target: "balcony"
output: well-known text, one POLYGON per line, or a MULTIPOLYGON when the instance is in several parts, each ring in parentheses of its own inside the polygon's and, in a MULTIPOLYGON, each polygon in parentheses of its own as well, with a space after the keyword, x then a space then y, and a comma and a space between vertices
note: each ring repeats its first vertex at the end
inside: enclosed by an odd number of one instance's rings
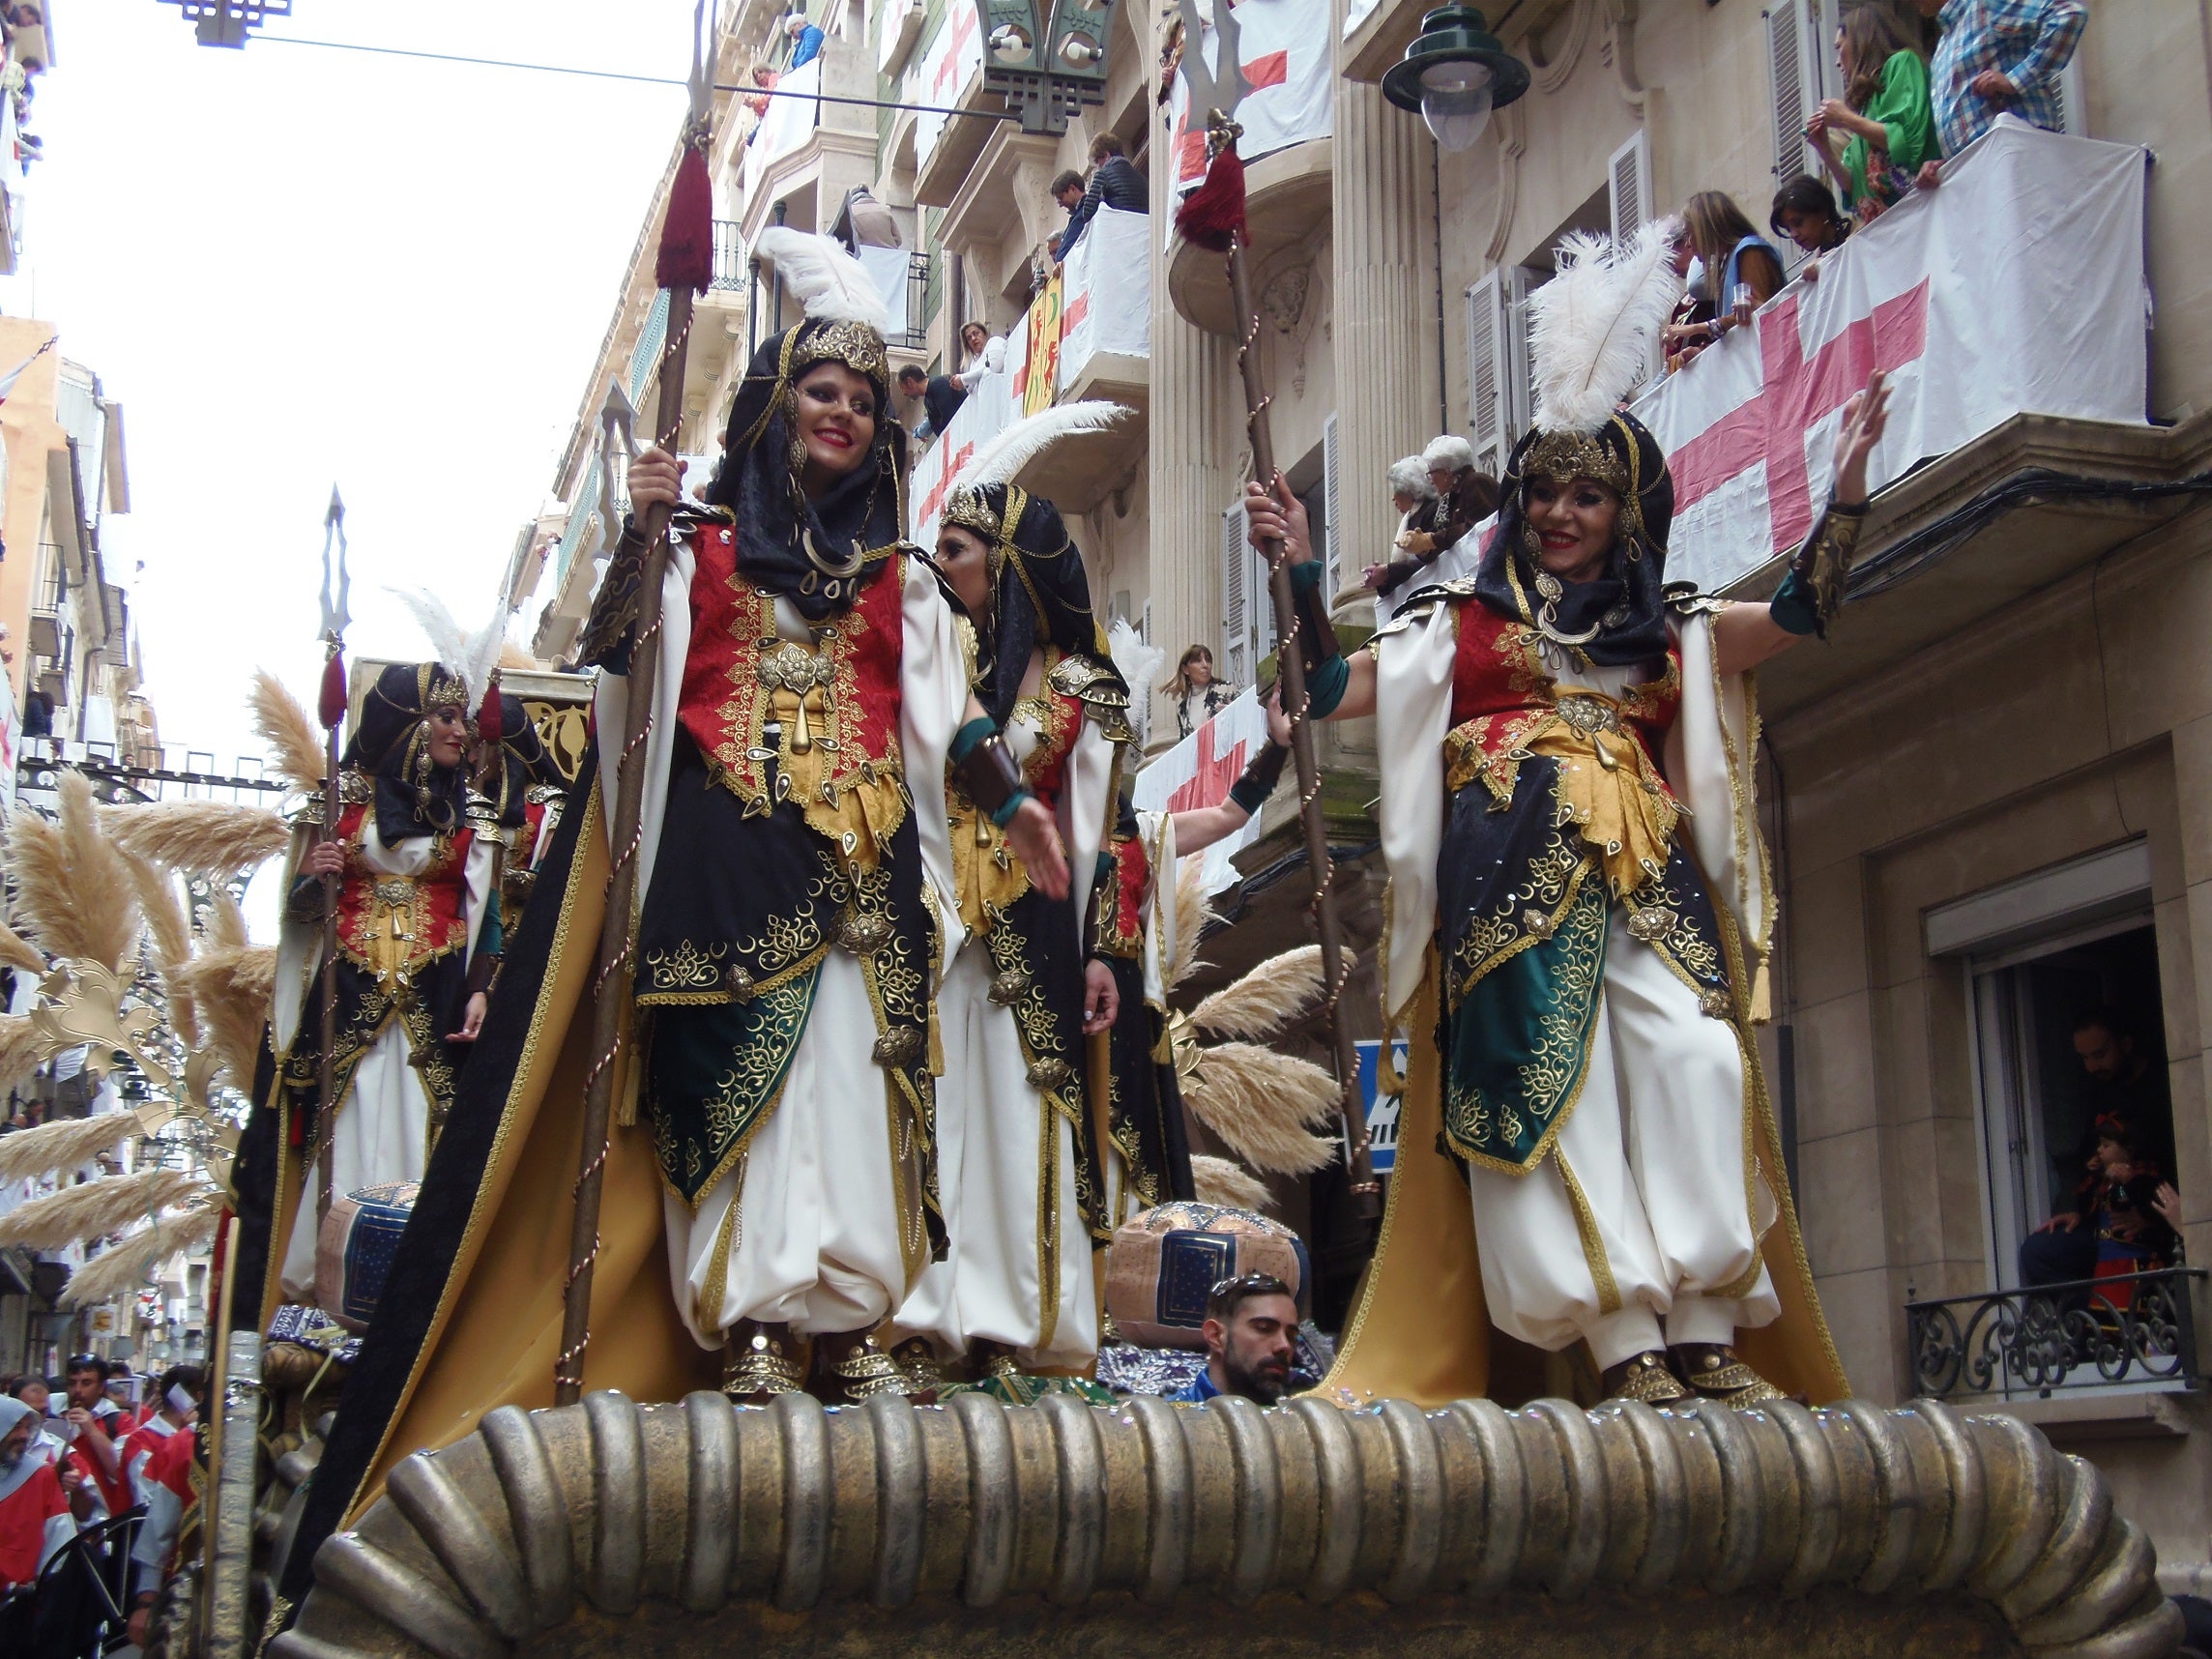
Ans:
POLYGON ((742 234, 748 246, 771 223, 781 222, 802 230, 825 229, 850 188, 872 183, 876 173, 876 75, 863 48, 832 39, 813 61, 782 77, 765 116, 746 145, 742 174, 742 234))
POLYGON ((1038 306, 1053 303, 1050 288, 1007 333, 1004 372, 984 377, 915 467, 910 491, 917 537, 925 546, 934 543, 936 519, 967 458, 1036 403, 1105 397, 1135 411, 1114 430, 1057 447, 1024 473, 1019 481, 1074 514, 1094 509, 1143 451, 1149 409, 1149 237, 1152 220, 1146 215, 1102 210, 1065 262, 1057 319, 1041 326, 1057 331, 1047 353, 1032 337, 1039 326, 1038 306), (1032 400, 1031 386, 1034 374, 1050 374, 1054 393, 1049 400, 1032 400))
POLYGON ((964 112, 957 114, 921 113, 916 120, 917 201, 941 208, 950 206, 993 132, 1002 123, 994 118, 1005 109, 1003 96, 984 89, 984 60, 979 8, 970 3, 948 5, 942 24, 912 64, 902 83, 901 101, 964 112))
POLYGON ((1906 1307, 1913 1394, 1942 1400, 1966 1397, 2049 1399, 2063 1390, 2194 1389, 2202 1385, 2195 1305, 2207 1274, 2203 1269, 2170 1268, 1971 1296, 1908 1302, 1906 1307))
MULTIPOLYGON (((1323 137, 1298 143, 1253 160, 1246 168, 1247 218, 1250 237, 1248 258, 1257 291, 1274 260, 1299 247, 1311 247, 1328 234, 1331 214, 1333 141, 1323 137)), ((1237 332, 1224 256, 1178 239, 1169 258, 1167 276, 1170 298, 1178 312, 1196 327, 1228 335, 1237 332)))
POLYGON ((1669 454, 1676 497, 1668 575, 1735 598, 1768 596, 1827 493, 1833 439, 1845 403, 1877 366, 1891 378, 1889 431, 1869 466, 1873 499, 1850 579, 1851 623, 1819 651, 1792 653, 1761 672, 1762 708, 1774 719, 1849 690, 2190 509, 2187 480, 2203 470, 2212 443, 2212 416, 2163 428, 2147 423, 2143 151, 2041 131, 2006 119, 1946 167, 1941 188, 1912 195, 1824 259, 1817 281, 1792 281, 1742 328, 1638 398, 1634 408, 1669 454), (2018 203, 2037 202, 2036 258, 1997 257, 2020 234, 2018 203))

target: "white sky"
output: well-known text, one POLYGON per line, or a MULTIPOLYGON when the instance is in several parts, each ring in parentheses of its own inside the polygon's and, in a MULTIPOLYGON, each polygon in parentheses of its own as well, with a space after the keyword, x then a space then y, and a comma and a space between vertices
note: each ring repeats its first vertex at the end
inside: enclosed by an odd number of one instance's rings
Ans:
POLYGON ((46 156, 32 167, 18 276, 0 279, 0 311, 56 322, 64 354, 100 373, 106 395, 124 404, 132 513, 107 520, 102 542, 111 579, 132 585, 148 680, 164 742, 231 757, 258 751, 243 706, 252 669, 268 665, 313 706, 323 514, 334 480, 345 497, 354 580, 349 654, 415 658, 428 647, 385 586, 428 588, 470 626, 487 618, 516 532, 540 506, 685 104, 683 89, 438 63, 283 44, 278 35, 673 76, 688 73, 691 0, 447 0, 405 6, 306 0, 239 52, 200 46, 177 9, 159 0, 54 0, 54 68, 39 81, 32 121, 46 156))

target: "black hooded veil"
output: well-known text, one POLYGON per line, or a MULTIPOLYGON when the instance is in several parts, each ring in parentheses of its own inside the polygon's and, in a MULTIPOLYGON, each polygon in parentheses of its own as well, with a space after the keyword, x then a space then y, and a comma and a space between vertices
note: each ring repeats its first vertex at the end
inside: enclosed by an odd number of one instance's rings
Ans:
POLYGON ((986 712, 1003 730, 1019 696, 1033 654, 1043 645, 1090 660, 1126 698, 1128 689, 1112 661, 1104 634, 1093 613, 1084 561, 1056 504, 1011 485, 992 484, 956 491, 944 519, 984 538, 990 547, 991 615, 976 619, 976 693, 986 712))
POLYGON ((467 767, 438 768, 428 753, 427 718, 436 708, 451 706, 466 709, 467 693, 458 677, 437 662, 388 665, 365 695, 355 730, 340 762, 345 770, 367 775, 371 783, 378 834, 387 847, 410 838, 453 831, 465 823, 468 800, 467 767))

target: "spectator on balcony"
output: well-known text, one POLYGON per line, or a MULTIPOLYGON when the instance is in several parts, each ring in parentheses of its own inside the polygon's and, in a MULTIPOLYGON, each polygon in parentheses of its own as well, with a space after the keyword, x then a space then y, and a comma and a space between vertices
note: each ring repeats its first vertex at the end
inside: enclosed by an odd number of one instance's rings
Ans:
MULTIPOLYGON (((1930 68, 1936 136, 1942 156, 1956 157, 1990 128, 1999 114, 2010 113, 2037 127, 2058 131, 2064 124, 2057 80, 2078 45, 2088 14, 2080 0, 1917 0, 1922 15, 1938 16, 1942 32, 1930 68)), ((1920 169, 1919 184, 1933 188, 1939 175, 1938 163, 1930 160, 1920 169)))
POLYGON ((44 689, 34 686, 26 694, 22 713, 22 735, 29 737, 51 737, 54 701, 44 689))
POLYGON ((901 405, 899 413, 904 422, 915 434, 917 442, 925 441, 933 429, 928 417, 927 395, 930 378, 924 369, 914 364, 901 366, 896 376, 895 387, 901 405), (921 412, 917 419, 917 404, 921 412))
POLYGON ((1445 433, 1431 441, 1419 457, 1437 496, 1423 514, 1394 538, 1399 556, 1386 565, 1371 566, 1363 572, 1363 584, 1380 594, 1389 595, 1409 579, 1419 575, 1497 510, 1499 491, 1496 480, 1476 470, 1473 449, 1466 438, 1445 433))
POLYGON ((1785 237, 1806 253, 1813 255, 1798 274, 1809 280, 1818 277, 1820 256, 1841 247, 1852 230, 1852 222, 1840 212, 1835 195, 1824 183, 1808 175, 1801 175, 1787 182, 1775 195, 1770 213, 1770 227, 1778 237, 1785 237))
POLYGON ((1918 51, 1907 45, 1886 10, 1865 4, 1846 14, 1837 38, 1837 58, 1846 81, 1846 98, 1825 100, 1816 110, 1806 130, 1824 166, 1843 192, 1845 206, 1862 225, 1908 193, 1917 170, 1936 154, 1928 67, 1918 51))
POLYGON ((750 111, 757 121, 765 119, 772 102, 770 96, 780 78, 778 72, 766 64, 756 64, 750 72, 749 78, 760 91, 742 96, 741 102, 750 111))
POLYGON ((1194 643, 1186 649, 1173 677, 1160 689, 1175 705, 1179 736, 1187 737, 1234 699, 1238 689, 1231 683, 1214 678, 1212 655, 1208 647, 1194 643))
POLYGON ((963 393, 975 391, 975 381, 983 375, 1002 372, 1006 345, 1004 337, 992 335, 982 322, 971 319, 961 330, 962 343, 968 355, 959 375, 952 377, 963 393))
POLYGON ((1784 272, 1774 246, 1762 239, 1732 198, 1721 191, 1703 191, 1691 196, 1683 211, 1684 233, 1674 251, 1675 269, 1688 282, 1682 300, 1661 335, 1667 373, 1679 371, 1733 326, 1743 322, 1782 287, 1784 272))
POLYGON ((1149 189, 1145 178, 1128 160, 1123 142, 1111 131, 1094 137, 1090 148, 1091 175, 1077 203, 1070 205, 1062 189, 1074 176, 1064 172, 1054 186, 1055 196, 1069 213, 1068 223, 1051 247, 1055 261, 1062 264, 1082 237, 1092 217, 1102 207, 1132 213, 1149 213, 1149 189))
POLYGON ((1419 528, 1418 515, 1425 516, 1425 509, 1438 499, 1440 492, 1431 479, 1421 453, 1403 457, 1391 465, 1388 476, 1394 509, 1401 514, 1400 534, 1419 528))
POLYGON ((823 30, 811 22, 802 12, 795 12, 785 19, 785 34, 795 43, 787 69, 795 72, 819 56, 826 38, 823 30))

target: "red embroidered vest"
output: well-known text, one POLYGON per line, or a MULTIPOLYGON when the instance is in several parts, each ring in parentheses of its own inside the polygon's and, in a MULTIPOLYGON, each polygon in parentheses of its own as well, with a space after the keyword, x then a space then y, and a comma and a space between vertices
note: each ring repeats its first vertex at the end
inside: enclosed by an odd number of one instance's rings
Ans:
POLYGON ((339 819, 338 838, 347 855, 339 890, 338 930, 340 949, 361 968, 381 977, 411 973, 426 963, 466 947, 468 935, 466 872, 474 831, 467 829, 435 836, 430 857, 420 876, 397 876, 372 867, 362 853, 370 805, 361 802, 347 807, 339 819))

